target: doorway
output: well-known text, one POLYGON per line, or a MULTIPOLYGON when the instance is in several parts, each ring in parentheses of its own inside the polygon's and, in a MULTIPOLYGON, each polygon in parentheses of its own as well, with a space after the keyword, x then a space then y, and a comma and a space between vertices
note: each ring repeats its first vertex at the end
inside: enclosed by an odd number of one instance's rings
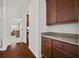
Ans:
POLYGON ((26 32, 27 38, 26 37, 28 47, 29 45, 29 15, 26 15, 27 20, 26 18, 27 25, 26 23, 27 29, 27 34, 26 32))

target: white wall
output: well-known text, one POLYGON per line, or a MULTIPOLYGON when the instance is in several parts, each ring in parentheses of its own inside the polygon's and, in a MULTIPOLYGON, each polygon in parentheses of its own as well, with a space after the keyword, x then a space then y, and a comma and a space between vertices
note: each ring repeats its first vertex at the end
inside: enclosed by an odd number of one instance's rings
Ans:
POLYGON ((56 32, 65 33, 78 34, 78 24, 74 23, 72 24, 65 24, 59 25, 49 26, 49 31, 52 32, 56 32))
POLYGON ((2 44, 1 45, 2 37, 2 9, 1 0, 0 3, 0 48, 2 44))
POLYGON ((2 17, 2 0, 0 0, 0 20, 2 17))
POLYGON ((30 23, 29 30, 29 47, 32 52, 33 52, 36 57, 41 57, 41 50, 40 52, 41 48, 41 47, 38 46, 38 44, 42 45, 40 44, 41 42, 41 36, 40 32, 40 28, 39 24, 40 26, 39 22, 40 24, 39 19, 40 21, 39 16, 39 0, 32 0, 31 3, 29 13, 29 23, 30 21, 29 25, 30 23))
POLYGON ((1 43, 2 39, 2 21, 0 19, 0 48, 2 48, 2 41, 1 43))
POLYGON ((0 19, 0 41, 1 39, 1 33, 2 35, 1 30, 1 23, 2 21, 0 19))
POLYGON ((1 33, 2 35, 1 30, 1 26, 2 20, 1 22, 2 18, 2 9, 1 0, 0 1, 0 41, 1 39, 1 33))
POLYGON ((0 20, 2 17, 2 7, 0 5, 0 20))
POLYGON ((46 24, 46 1, 44 0, 40 0, 40 22, 41 28, 41 32, 48 32, 49 29, 47 25, 46 24))
POLYGON ((41 12, 40 16, 41 14, 41 20, 40 18, 41 22, 41 32, 57 32, 66 33, 70 33, 77 34, 78 32, 78 24, 74 23, 70 24, 65 24, 55 25, 51 25, 47 26, 46 23, 46 0, 41 0, 40 4, 41 2, 40 14, 41 12))
POLYGON ((2 27, 2 33, 3 45, 2 50, 6 50, 7 45, 7 41, 9 40, 7 40, 8 38, 7 31, 8 33, 7 28, 7 18, 6 13, 7 15, 6 10, 6 0, 3 0, 3 8, 2 6, 3 10, 3 14, 2 27))

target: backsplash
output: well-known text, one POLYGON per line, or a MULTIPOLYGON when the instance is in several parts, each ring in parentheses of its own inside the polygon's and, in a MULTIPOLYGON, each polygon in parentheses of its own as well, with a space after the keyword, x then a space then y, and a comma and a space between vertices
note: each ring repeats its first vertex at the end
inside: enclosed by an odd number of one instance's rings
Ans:
POLYGON ((51 32, 54 32, 65 33, 78 34, 78 24, 76 23, 72 23, 68 24, 64 24, 56 25, 48 26, 49 30, 47 31, 51 32))

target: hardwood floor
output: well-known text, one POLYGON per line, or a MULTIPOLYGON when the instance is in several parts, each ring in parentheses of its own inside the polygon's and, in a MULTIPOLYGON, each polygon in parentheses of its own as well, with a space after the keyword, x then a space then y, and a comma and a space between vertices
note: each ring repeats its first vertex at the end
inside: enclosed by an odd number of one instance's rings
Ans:
POLYGON ((8 46, 8 47, 6 51, 0 51, 0 58, 35 58, 34 54, 30 51, 27 45, 28 44, 21 42, 23 43, 12 44, 14 45, 8 46))

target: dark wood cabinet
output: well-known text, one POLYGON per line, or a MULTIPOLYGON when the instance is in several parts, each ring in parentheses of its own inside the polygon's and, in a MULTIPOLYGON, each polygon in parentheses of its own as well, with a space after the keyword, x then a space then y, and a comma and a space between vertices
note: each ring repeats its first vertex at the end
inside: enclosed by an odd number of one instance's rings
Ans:
POLYGON ((46 0, 47 4, 46 3, 47 9, 46 8, 47 11, 47 25, 56 24, 57 22, 57 0, 46 0))
POLYGON ((78 21, 77 12, 77 0, 58 0, 58 22, 61 23, 67 23, 65 22, 69 23, 67 22, 73 22, 78 21))
POLYGON ((76 45, 71 44, 60 41, 53 39, 48 38, 46 37, 42 37, 42 54, 44 57, 51 58, 77 58, 78 56, 78 46, 76 45))
POLYGON ((46 11, 47 9, 47 25, 58 24, 63 23, 67 23, 78 22, 78 11, 77 7, 78 9, 77 4, 77 0, 46 0, 46 4, 47 8, 46 11))
POLYGON ((45 56, 43 57, 50 58, 52 57, 52 47, 49 46, 45 44, 43 44, 43 46, 41 47, 43 47, 42 51, 44 52, 41 53, 45 53, 43 55, 45 56))
POLYGON ((63 50, 56 47, 53 47, 53 58, 74 58, 75 56, 70 53, 67 52, 63 50))
POLYGON ((65 42, 63 47, 66 52, 67 50, 67 52, 72 54, 73 56, 74 54, 74 58, 76 56, 77 58, 78 54, 78 46, 66 43, 65 42))
POLYGON ((43 41, 42 39, 42 54, 45 56, 43 57, 51 58, 52 56, 52 40, 48 38, 42 37, 43 41))
POLYGON ((70 44, 63 42, 55 40, 53 40, 53 57, 56 58, 73 58, 78 57, 77 54, 78 56, 77 52, 78 54, 78 47, 75 45, 70 44))

